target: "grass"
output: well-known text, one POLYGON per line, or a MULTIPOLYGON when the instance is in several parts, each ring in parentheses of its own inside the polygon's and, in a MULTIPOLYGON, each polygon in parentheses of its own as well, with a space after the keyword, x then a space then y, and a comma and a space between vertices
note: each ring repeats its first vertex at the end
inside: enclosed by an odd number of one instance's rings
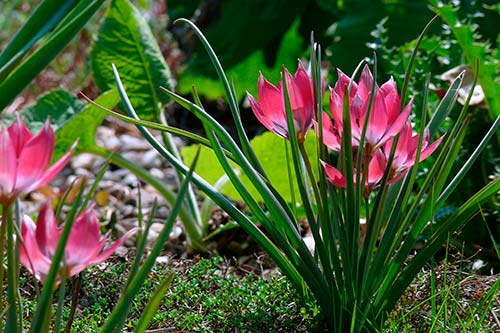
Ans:
MULTIPOLYGON (((213 332, 217 331, 230 332, 300 332, 325 331, 319 320, 318 308, 313 304, 300 304, 286 279, 278 274, 266 277, 244 274, 219 256, 211 259, 181 260, 169 265, 160 264, 156 266, 135 301, 124 330, 133 331, 137 319, 156 287, 173 269, 175 273, 174 281, 164 298, 160 307, 153 319, 149 329, 159 332, 213 332)), ((72 332, 98 332, 119 297, 121 287, 125 284, 128 268, 127 260, 114 257, 112 261, 87 270, 83 277, 82 290, 72 332)), ((31 299, 25 299, 25 316, 26 320, 34 312, 35 302, 31 288, 32 278, 26 275, 21 281, 21 287, 25 294, 31 294, 31 299)), ((63 318, 68 319, 71 293, 68 289, 63 318)))
MULTIPOLYGON (((167 264, 157 264, 135 301, 123 332, 133 331, 136 321, 156 286, 173 270, 175 274, 174 282, 168 290, 149 328, 151 332, 327 332, 317 308, 313 303, 300 303, 290 285, 284 277, 275 274, 264 277, 244 272, 234 260, 230 261, 220 257, 208 258, 173 260, 167 264)), ((410 332, 493 332, 500 327, 496 317, 497 292, 500 280, 495 276, 478 276, 468 271, 469 262, 460 260, 450 263, 445 260, 439 263, 432 263, 421 272, 391 315, 383 333, 410 332)), ((115 256, 110 261, 87 270, 83 276, 83 285, 72 332, 98 332, 117 300, 128 273, 128 258, 115 256)), ((25 274, 21 280, 22 294, 25 300, 25 317, 29 318, 35 306, 32 278, 25 274)), ((68 289, 64 317, 68 316, 71 293, 68 289)))

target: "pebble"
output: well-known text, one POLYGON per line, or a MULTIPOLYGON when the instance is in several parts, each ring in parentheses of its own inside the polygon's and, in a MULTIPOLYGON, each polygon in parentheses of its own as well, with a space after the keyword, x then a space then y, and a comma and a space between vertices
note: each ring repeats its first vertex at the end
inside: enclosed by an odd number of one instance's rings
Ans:
POLYGON ((83 153, 72 157, 70 161, 71 168, 76 169, 86 169, 91 170, 94 163, 97 157, 94 155, 87 153, 83 153))
POLYGON ((142 154, 142 159, 141 157, 140 165, 144 168, 149 169, 153 168, 157 168, 161 166, 162 162, 160 158, 159 154, 156 150, 152 149, 151 149, 142 154))
POLYGON ((150 145, 147 141, 142 138, 140 138, 126 134, 124 134, 120 136, 120 143, 122 148, 126 148, 128 150, 146 150, 150 149, 150 145))

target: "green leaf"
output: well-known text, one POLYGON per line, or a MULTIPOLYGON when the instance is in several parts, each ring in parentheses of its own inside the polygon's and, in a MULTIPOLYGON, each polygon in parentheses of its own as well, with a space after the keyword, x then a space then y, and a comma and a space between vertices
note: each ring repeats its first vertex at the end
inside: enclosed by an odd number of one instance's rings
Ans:
MULTIPOLYGON (((95 133, 97 128, 103 121, 106 113, 93 105, 85 103, 79 100, 73 95, 62 89, 55 89, 38 99, 36 103, 25 108, 21 113, 21 117, 34 134, 39 131, 48 117, 51 119, 51 125, 55 132, 56 138, 56 147, 52 159, 57 160, 66 152, 77 139, 80 139, 76 149, 76 153, 84 151, 95 146, 95 133)), ((113 108, 118 103, 119 99, 116 89, 104 93, 95 101, 98 103, 109 108, 113 108)))
MULTIPOLYGON (((212 23, 206 31, 207 38, 225 66, 232 67, 237 64, 257 50, 264 49, 275 52, 268 52, 266 62, 269 66, 276 65, 276 60, 271 53, 276 53, 277 48, 282 42, 283 36, 290 28, 307 6, 309 1, 297 0, 259 0, 255 1, 241 0, 225 0, 221 7, 217 18, 210 17, 210 12, 201 10, 200 15, 208 15, 207 19, 212 23)), ((205 55, 203 51, 195 53, 189 64, 196 70, 212 76, 216 73, 209 65, 210 61, 205 55)))
MULTIPOLYGON (((72 39, 100 7, 104 0, 95 0, 91 1, 79 1, 66 16, 62 18, 59 14, 51 18, 46 17, 46 21, 56 20, 60 20, 59 25, 51 33, 43 43, 26 59, 20 62, 21 58, 28 50, 22 48, 19 44, 23 41, 18 38, 24 39, 30 38, 29 34, 15 39, 15 44, 9 53, 19 50, 15 55, 7 55, 3 61, 7 62, 0 70, 0 91, 2 94, 0 101, 0 112, 31 82, 72 39)), ((27 40, 25 45, 28 49, 33 41, 27 40)), ((23 28, 22 31, 27 31, 32 28, 23 28)), ((39 36, 34 36, 31 38, 36 40, 39 36)), ((66 4, 61 5, 65 8, 66 4)), ((34 23, 29 20, 30 24, 34 23)), ((45 28, 41 28, 43 32, 45 28)))
MULTIPOLYGON (((291 201, 290 182, 287 172, 285 146, 283 139, 270 132, 267 132, 251 140, 251 145, 264 170, 268 176, 271 183, 286 201, 291 201)), ((210 184, 215 184, 219 178, 225 174, 223 169, 219 163, 213 163, 217 159, 211 148, 202 147, 200 154, 196 172, 210 184)), ((305 146, 311 161, 313 170, 318 170, 318 162, 316 145, 318 141, 313 133, 309 133, 305 142, 305 146)), ((181 153, 185 162, 188 164, 192 161, 198 149, 198 145, 191 145, 183 148, 181 153)), ((241 199, 240 195, 232 185, 230 183, 222 189, 222 193, 234 199, 241 199)), ((246 176, 242 175, 241 179, 243 183, 249 190, 251 195, 260 199, 260 196, 246 176)), ((292 161, 290 160, 290 167, 293 169, 292 161)), ((297 179, 293 174, 290 179, 297 179)), ((293 188, 297 188, 295 183, 293 188)))
POLYGON ((450 5, 439 5, 435 4, 433 10, 440 15, 444 22, 449 26, 451 31, 462 49, 465 59, 473 69, 477 61, 480 63, 478 77, 478 81, 484 92, 486 102, 492 119, 500 114, 500 92, 497 79, 500 66, 500 60, 495 58, 495 52, 491 47, 490 43, 481 39, 477 31, 477 27, 470 23, 460 21, 457 14, 457 10, 450 5))
POLYGON ((112 70, 111 64, 114 63, 121 75, 122 81, 133 104, 142 119, 153 120, 160 113, 160 106, 168 100, 167 96, 159 92, 159 86, 171 88, 171 74, 150 28, 140 12, 127 0, 113 0, 110 7, 100 28, 98 38, 93 47, 91 54, 92 68, 96 84, 103 92, 115 86, 115 81, 112 70))
POLYGON ((162 281, 160 285, 156 290, 143 311, 141 317, 138 321, 134 332, 138 333, 141 332, 145 332, 148 326, 156 312, 162 301, 164 296, 173 280, 174 276, 174 273, 170 273, 167 278, 162 281))

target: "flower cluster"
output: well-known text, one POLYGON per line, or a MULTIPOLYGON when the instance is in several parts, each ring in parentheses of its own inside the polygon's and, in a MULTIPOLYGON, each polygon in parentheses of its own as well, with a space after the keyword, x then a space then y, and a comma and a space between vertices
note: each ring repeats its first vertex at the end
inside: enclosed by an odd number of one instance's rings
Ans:
MULTIPOLYGON (((53 154, 55 142, 55 136, 48 120, 39 133, 33 136, 18 114, 16 119, 10 127, 0 129, 0 204, 5 211, 19 196, 35 190, 46 184, 56 176, 67 163, 74 149, 75 145, 60 159, 51 166, 48 166, 53 154)), ((62 265, 65 269, 60 271, 57 278, 56 287, 60 282, 63 274, 68 277, 79 273, 88 266, 106 260, 125 240, 135 229, 131 230, 113 245, 103 251, 108 237, 101 238, 100 226, 97 218, 91 209, 87 209, 77 217, 72 227, 65 250, 62 265)), ((41 209, 36 225, 29 216, 24 216, 21 222, 21 232, 22 240, 20 248, 20 262, 43 283, 49 271, 56 248, 58 244, 62 229, 58 226, 49 200, 41 209)), ((2 225, 8 221, 1 221, 2 225)))
MULTIPOLYGON (((427 130, 421 140, 420 135, 414 133, 409 117, 412 105, 412 100, 403 109, 395 81, 392 77, 380 87, 375 83, 369 67, 365 65, 360 76, 359 82, 352 82, 348 98, 351 129, 351 138, 353 150, 358 151, 363 141, 363 150, 361 178, 365 180, 365 192, 369 193, 379 185, 387 168, 389 168, 389 183, 395 182, 403 177, 416 162, 418 153, 419 142, 422 141, 419 161, 426 159, 436 150, 442 139, 442 137, 432 143, 427 130), (387 165, 396 135, 399 135, 391 165, 387 165), (367 124, 363 139, 363 126, 367 124)), ((291 109, 299 144, 303 143, 305 137, 314 122, 317 135, 319 133, 318 123, 314 121, 314 100, 312 79, 300 62, 295 77, 285 72, 291 109)), ((288 130, 284 105, 284 96, 281 80, 276 88, 260 74, 258 88, 259 102, 249 95, 250 105, 255 115, 266 128, 278 135, 288 139, 288 130)), ((339 69, 338 79, 334 87, 330 89, 330 112, 332 117, 323 111, 322 122, 323 143, 333 151, 340 152, 343 132, 343 117, 345 98, 351 79, 339 69)), ((331 183, 339 187, 346 187, 346 180, 342 171, 322 161, 326 175, 331 183)))

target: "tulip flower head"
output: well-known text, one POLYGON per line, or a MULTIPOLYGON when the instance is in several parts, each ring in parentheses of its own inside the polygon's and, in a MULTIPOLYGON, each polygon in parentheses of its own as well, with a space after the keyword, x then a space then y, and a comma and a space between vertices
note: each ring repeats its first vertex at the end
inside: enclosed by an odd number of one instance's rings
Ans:
POLYGON ((3 127, 0 128, 0 205, 10 205, 18 196, 32 191, 44 185, 54 178, 62 169, 67 163, 74 148, 74 146, 58 161, 48 168, 54 149, 54 133, 50 126, 49 120, 47 121, 39 133, 34 136, 22 121, 18 114, 15 122, 7 129, 3 127))
MULTIPOLYGON (((108 239, 108 235, 101 237, 99 221, 91 209, 87 208, 83 213, 76 218, 69 235, 65 249, 63 260, 56 282, 56 287, 60 282, 63 273, 66 277, 77 275, 88 266, 102 262, 109 258, 116 249, 124 243, 128 236, 138 229, 132 229, 107 249, 103 250, 108 239)), ((27 216, 23 217, 21 228, 23 243, 20 247, 20 260, 30 273, 34 274, 37 279, 43 282, 47 276, 63 229, 57 226, 56 219, 49 200, 42 208, 36 224, 27 216)))
MULTIPOLYGON (((261 73, 258 82, 258 102, 252 95, 247 94, 252 110, 259 121, 270 131, 284 138, 289 138, 284 98, 284 94, 281 79, 277 87, 267 81, 261 73)), ((301 63, 299 63, 297 70, 293 77, 286 69, 284 74, 286 82, 297 138, 299 143, 303 142, 308 131, 311 127, 314 114, 314 95, 312 79, 301 63)))
MULTIPOLYGON (((411 110, 412 100, 400 113, 401 103, 395 81, 391 78, 380 87, 376 84, 373 90, 374 95, 365 136, 365 149, 372 151, 399 133, 408 119, 411 110)), ((359 145, 363 128, 366 118, 372 92, 373 78, 372 74, 368 66, 365 66, 362 72, 358 83, 353 82, 350 92, 349 100, 351 121, 351 127, 353 139, 353 145, 359 145)), ((336 133, 341 135, 343 131, 343 122, 342 117, 344 105, 344 96, 351 79, 338 69, 339 78, 333 89, 330 87, 330 109, 333 116, 333 124, 336 128, 336 133)), ((331 128, 326 127, 324 131, 331 131, 331 128)))
MULTIPOLYGON (((407 122, 400 133, 393 159, 389 176, 389 183, 393 183, 403 177, 416 162, 418 148, 420 137, 418 134, 413 134, 411 122, 407 122)), ((433 153, 441 142, 444 137, 442 136, 431 144, 429 144, 429 135, 427 130, 426 130, 423 137, 419 162, 423 161, 433 153)), ((378 153, 387 161, 389 157, 391 149, 394 139, 391 139, 383 145, 378 153)))
MULTIPOLYGON (((403 177, 416 162, 418 147, 420 138, 418 134, 413 134, 411 123, 408 121, 402 129, 397 143, 390 169, 388 181, 389 184, 396 182, 403 177)), ((368 174, 365 178, 365 192, 368 194, 378 186, 388 165, 391 150, 394 139, 392 138, 368 156, 364 155, 363 159, 370 158, 367 170, 368 174)), ((332 184, 338 187, 346 187, 346 180, 343 174, 336 168, 322 161, 322 163, 327 177, 332 184)), ((427 131, 423 137, 419 163, 429 157, 437 148, 442 141, 443 136, 429 145, 429 135, 427 131)), ((327 138, 324 138, 325 144, 332 149, 332 145, 327 145, 327 138)), ((353 173, 356 174, 356 169, 353 173)), ((363 172, 361 176, 363 179, 363 172)))

